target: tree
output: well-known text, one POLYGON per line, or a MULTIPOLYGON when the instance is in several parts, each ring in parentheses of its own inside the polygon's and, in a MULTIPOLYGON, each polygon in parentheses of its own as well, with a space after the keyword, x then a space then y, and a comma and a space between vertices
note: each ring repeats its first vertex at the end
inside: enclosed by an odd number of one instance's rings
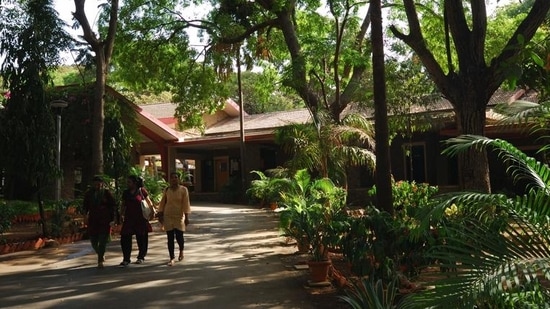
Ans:
MULTIPOLYGON (((117 48, 114 52, 112 80, 116 83, 117 87, 125 90, 157 94, 167 91, 173 95, 172 102, 177 102, 175 117, 180 120, 180 128, 203 127, 202 115, 223 108, 225 101, 232 94, 226 83, 231 72, 222 70, 210 64, 214 53, 205 53, 205 50, 198 50, 191 46, 187 28, 204 28, 208 22, 185 19, 186 11, 190 5, 189 1, 173 0, 154 2, 146 0, 125 1, 120 12, 120 20, 117 31, 117 48)), ((225 50, 233 56, 236 50, 225 50)))
POLYGON ((440 198, 428 214, 420 214, 425 227, 441 222, 445 222, 445 241, 433 247, 428 257, 441 262, 440 266, 455 270, 454 274, 440 273, 438 280, 432 283, 434 287, 405 299, 407 305, 403 308, 426 308, 450 306, 454 308, 470 308, 479 306, 486 308, 511 308, 546 307, 550 305, 547 282, 550 271, 550 234, 548 228, 548 217, 550 198, 548 185, 550 172, 548 166, 523 153, 506 141, 471 135, 464 135, 448 140, 445 153, 454 155, 472 148, 493 150, 508 167, 506 171, 514 180, 516 185, 525 184, 525 194, 521 196, 509 197, 503 194, 494 194, 463 192, 444 196, 440 198))
MULTIPOLYGON (((294 109, 298 107, 303 107, 303 101, 297 96, 292 93, 292 90, 282 86, 279 76, 275 70, 265 67, 262 72, 256 72, 246 71, 242 73, 242 86, 244 109, 248 114, 256 114, 294 109)), ((238 90, 236 78, 236 74, 231 74, 228 84, 233 86, 235 95, 233 95, 234 98, 238 97, 238 90)))
MULTIPOLYGON (((54 120, 46 94, 46 88, 51 81, 50 72, 60 64, 61 60, 59 50, 69 48, 72 43, 70 37, 63 29, 63 24, 53 7, 51 0, 31 0, 29 1, 4 1, 5 6, 0 6, 0 56, 3 60, 0 73, 10 95, 4 110, 0 111, 1 152, 0 157, 1 166, 5 171, 7 189, 5 193, 7 198, 27 199, 31 197, 37 197, 42 221, 44 224, 44 212, 42 200, 42 189, 53 178, 61 176, 55 164, 55 131, 54 120)), ((43 234, 48 236, 47 225, 43 224, 43 234)))
MULTIPOLYGON (((393 34, 413 49, 416 55, 420 59, 442 95, 450 101, 457 116, 457 126, 460 133, 480 135, 484 134, 486 106, 491 96, 500 86, 506 78, 505 69, 508 62, 518 56, 543 22, 550 7, 550 2, 545 0, 535 0, 529 12, 516 29, 500 52, 487 62, 486 56, 487 24, 487 14, 485 1, 471 1, 468 8, 464 7, 464 0, 447 0, 442 3, 446 54, 445 61, 438 61, 428 43, 428 39, 423 35, 417 8, 425 8, 412 0, 403 0, 404 8, 407 19, 409 33, 405 34, 394 25, 390 27, 393 34)), ((461 183, 464 188, 481 190, 486 192, 490 191, 488 164, 486 153, 472 149, 460 156, 461 176, 461 183)))
POLYGON ((92 144, 92 160, 91 162, 93 174, 102 174, 104 169, 103 150, 104 112, 104 108, 105 104, 104 99, 107 76, 109 71, 109 65, 112 56, 118 17, 119 4, 119 0, 111 0, 108 10, 109 11, 108 26, 105 38, 101 39, 93 30, 84 11, 85 0, 74 0, 75 6, 75 11, 73 15, 83 29, 83 39, 88 43, 95 54, 95 86, 94 103, 92 122, 93 131, 92 144))
POLYGON ((371 0, 370 10, 372 11, 372 26, 371 37, 373 48, 372 56, 373 70, 373 89, 375 112, 375 133, 377 143, 376 156, 376 164, 377 168, 376 175, 376 185, 378 189, 376 192, 376 197, 378 208, 386 211, 390 214, 394 214, 392 197, 391 170, 389 143, 388 110, 386 99, 386 84, 384 58, 383 26, 382 21, 381 0, 371 0))
POLYGON ((307 169, 312 172, 314 176, 331 179, 340 186, 347 187, 346 167, 367 166, 374 170, 375 162, 373 134, 372 126, 366 118, 358 114, 349 114, 344 117, 340 124, 335 124, 330 116, 320 117, 323 122, 320 126, 312 123, 290 125, 276 129, 276 142, 293 158, 286 163, 291 174, 301 169, 307 169))
POLYGON ((370 24, 370 12, 365 13, 362 21, 357 18, 357 13, 363 2, 351 1, 327 1, 326 6, 328 12, 326 16, 320 14, 316 11, 323 8, 318 2, 306 2, 301 5, 297 2, 287 2, 283 4, 275 0, 254 2, 244 2, 220 1, 220 8, 210 14, 210 20, 218 27, 209 29, 214 46, 244 43, 250 59, 265 59, 276 65, 284 74, 284 83, 299 95, 316 118, 319 111, 326 110, 336 123, 340 121, 341 112, 354 99, 363 74, 368 66, 369 47, 365 39, 367 30, 370 24))

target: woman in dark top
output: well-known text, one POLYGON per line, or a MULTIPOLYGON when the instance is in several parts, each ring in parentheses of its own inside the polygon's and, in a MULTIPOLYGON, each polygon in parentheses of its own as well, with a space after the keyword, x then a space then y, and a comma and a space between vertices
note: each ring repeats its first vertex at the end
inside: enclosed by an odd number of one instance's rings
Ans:
MULTIPOLYGON (((123 260, 119 266, 122 267, 126 267, 130 262, 132 247, 132 235, 135 235, 138 248, 138 252, 136 264, 140 264, 144 263, 148 245, 148 229, 149 221, 143 217, 141 206, 141 199, 147 199, 149 193, 143 187, 141 179, 134 175, 130 175, 127 180, 127 188, 122 195, 122 208, 121 212, 123 223, 121 230, 121 237, 120 241, 123 254, 123 260)), ((149 200, 150 205, 152 205, 149 200)))
POLYGON ((88 234, 92 246, 97 255, 98 261, 98 268, 103 268, 104 256, 106 250, 106 246, 110 239, 111 227, 114 223, 116 207, 116 202, 111 192, 104 187, 103 179, 99 176, 94 176, 93 181, 93 186, 84 194, 83 206, 88 222, 88 234))

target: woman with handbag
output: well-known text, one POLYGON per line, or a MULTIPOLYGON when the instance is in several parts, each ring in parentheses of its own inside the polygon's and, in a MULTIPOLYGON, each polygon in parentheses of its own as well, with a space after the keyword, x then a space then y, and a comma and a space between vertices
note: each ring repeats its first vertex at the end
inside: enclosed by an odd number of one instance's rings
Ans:
POLYGON ((130 175, 127 180, 127 188, 122 195, 122 206, 121 213, 123 222, 120 234, 121 235, 120 242, 123 255, 123 260, 118 267, 126 267, 131 263, 132 240, 132 236, 135 235, 138 248, 138 252, 136 264, 140 264, 144 263, 148 248, 148 235, 150 224, 148 220, 144 217, 141 204, 142 200, 146 200, 150 207, 153 207, 152 203, 148 197, 148 192, 143 186, 142 179, 134 175, 130 175))
POLYGON ((162 223, 167 236, 167 242, 169 257, 170 259, 167 265, 172 267, 175 263, 175 256, 174 251, 175 249, 174 238, 178 244, 179 252, 178 261, 183 260, 184 256, 183 252, 184 248, 184 232, 189 222, 189 213, 191 212, 188 191, 186 187, 180 184, 180 180, 176 172, 172 172, 170 175, 170 186, 165 190, 159 205, 158 219, 162 223))

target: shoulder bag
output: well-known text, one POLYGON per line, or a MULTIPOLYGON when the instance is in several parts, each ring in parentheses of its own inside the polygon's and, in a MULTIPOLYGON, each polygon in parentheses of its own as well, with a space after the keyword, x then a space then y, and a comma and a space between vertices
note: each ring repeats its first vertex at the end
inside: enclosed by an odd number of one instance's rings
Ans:
POLYGON ((141 188, 139 188, 139 190, 141 197, 141 208, 143 216, 146 220, 150 220, 152 215, 153 211, 151 207, 148 203, 141 190, 141 188))

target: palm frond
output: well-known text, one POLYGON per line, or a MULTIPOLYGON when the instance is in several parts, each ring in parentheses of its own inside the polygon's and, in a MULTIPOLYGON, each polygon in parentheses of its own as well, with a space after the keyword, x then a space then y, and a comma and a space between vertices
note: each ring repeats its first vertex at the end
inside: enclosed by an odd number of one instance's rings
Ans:
POLYGON ((380 279, 375 282, 371 279, 367 278, 362 278, 360 281, 352 283, 352 288, 345 291, 347 295, 339 297, 348 303, 353 309, 362 309, 366 308, 375 309, 390 309, 395 308, 394 304, 397 294, 397 281, 393 279, 385 288, 383 281, 380 279))
POLYGON ((486 137, 473 135, 463 135, 447 140, 445 143, 450 146, 443 150, 443 154, 455 155, 462 152, 466 151, 471 148, 479 150, 488 148, 497 153, 502 162, 508 165, 506 171, 513 178, 516 183, 520 180, 526 180, 530 187, 537 187, 546 188, 550 181, 550 170, 548 166, 527 155, 508 142, 500 139, 491 139, 486 137))
MULTIPOLYGON (((497 302, 507 297, 512 297, 531 288, 533 284, 549 278, 550 266, 549 243, 548 233, 541 233, 547 226, 534 225, 522 220, 511 220, 503 233, 497 233, 484 224, 472 220, 465 224, 448 227, 451 236, 447 240, 447 244, 435 246, 429 256, 442 262, 442 266, 456 269, 456 273, 451 278, 443 278, 436 282, 432 288, 407 298, 404 302, 411 308, 419 308, 442 307, 453 303, 453 308, 471 308, 481 299, 489 300, 497 302), (532 242, 536 242, 538 246, 533 246, 532 242)), ((550 299, 546 299, 547 304, 550 299)))
POLYGON ((499 104, 495 107, 495 111, 507 117, 500 122, 503 124, 519 124, 532 122, 534 120, 546 119, 550 118, 550 109, 549 102, 538 103, 522 100, 517 100, 509 104, 499 104))

